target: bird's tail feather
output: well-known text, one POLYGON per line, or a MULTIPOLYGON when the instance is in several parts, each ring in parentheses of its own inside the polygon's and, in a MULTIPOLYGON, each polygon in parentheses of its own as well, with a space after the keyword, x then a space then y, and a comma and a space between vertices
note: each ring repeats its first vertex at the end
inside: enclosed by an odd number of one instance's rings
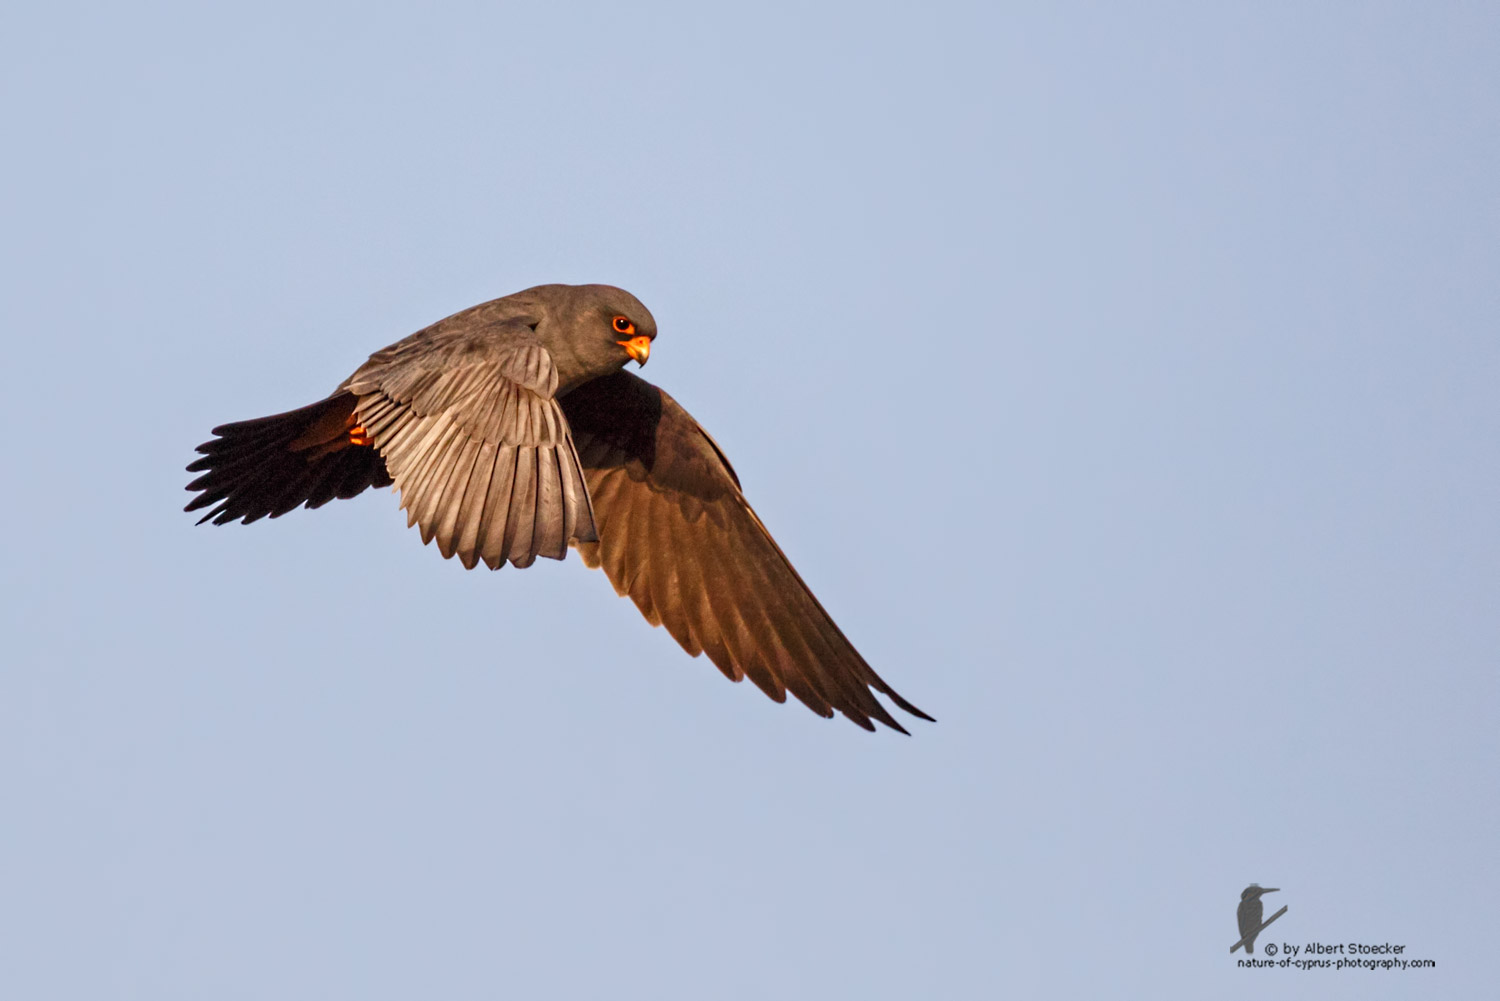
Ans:
POLYGON ((237 520, 248 523, 267 516, 276 517, 302 505, 315 509, 333 499, 352 497, 372 486, 387 486, 392 483, 380 454, 369 444, 355 418, 356 395, 341 391, 317 403, 282 414, 214 427, 215 438, 197 447, 202 456, 187 466, 187 471, 202 473, 186 489, 200 492, 185 508, 186 512, 211 507, 198 523, 211 520, 217 525, 237 520))

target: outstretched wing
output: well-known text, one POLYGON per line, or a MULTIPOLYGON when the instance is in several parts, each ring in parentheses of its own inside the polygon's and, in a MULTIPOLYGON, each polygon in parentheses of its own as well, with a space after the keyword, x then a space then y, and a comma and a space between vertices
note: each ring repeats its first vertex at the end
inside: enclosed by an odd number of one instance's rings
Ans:
POLYGON ((784 702, 787 690, 822 717, 837 710, 862 727, 873 730, 872 719, 906 732, 870 689, 883 693, 904 710, 923 719, 932 719, 896 693, 866 663, 808 589, 742 495, 736 475, 712 439, 668 394, 624 371, 583 384, 563 398, 562 406, 577 443, 595 512, 599 542, 580 541, 577 547, 586 564, 604 569, 618 593, 629 596, 652 625, 663 625, 690 655, 705 654, 732 681, 747 676, 773 700, 784 702))
POLYGON ((377 353, 340 387, 358 396, 358 427, 383 458, 408 513, 408 524, 419 524, 424 544, 436 539, 445 559, 456 554, 469 569, 481 559, 494 570, 507 560, 517 567, 529 566, 537 556, 563 559, 570 541, 597 538, 579 459, 563 413, 554 397, 558 379, 555 363, 527 324, 509 321, 465 329, 432 328, 377 353))

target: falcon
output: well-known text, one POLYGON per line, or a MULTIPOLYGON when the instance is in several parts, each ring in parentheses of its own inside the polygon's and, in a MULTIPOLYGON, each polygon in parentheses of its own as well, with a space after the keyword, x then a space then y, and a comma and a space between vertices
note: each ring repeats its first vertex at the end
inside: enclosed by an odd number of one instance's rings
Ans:
POLYGON ((375 353, 325 399, 287 413, 217 426, 191 465, 189 512, 208 508, 199 523, 250 522, 355 496, 370 487, 395 486, 409 522, 448 559, 456 556, 466 568, 529 567, 539 556, 562 560, 572 546, 590 567, 602 568, 620 596, 628 595, 652 626, 663 626, 689 654, 706 656, 733 682, 748 677, 773 700, 784 703, 788 691, 821 717, 841 713, 867 731, 879 724, 907 733, 875 692, 913 716, 931 721, 872 670, 809 590, 746 500, 733 467, 715 441, 671 396, 623 368, 631 360, 644 367, 658 332, 652 314, 631 294, 613 286, 542 285, 465 309, 375 353))

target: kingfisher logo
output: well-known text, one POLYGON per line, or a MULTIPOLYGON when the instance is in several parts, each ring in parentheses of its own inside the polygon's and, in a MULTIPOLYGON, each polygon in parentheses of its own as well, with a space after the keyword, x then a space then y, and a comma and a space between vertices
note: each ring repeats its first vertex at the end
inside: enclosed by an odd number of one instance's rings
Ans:
POLYGON ((1254 955, 1254 944, 1257 936, 1273 922, 1287 912, 1288 906, 1283 906, 1268 919, 1263 920, 1264 907, 1261 897, 1267 893, 1279 892, 1279 888, 1263 888, 1253 883, 1243 890, 1237 912, 1238 926, 1241 938, 1231 948, 1231 954, 1243 947, 1248 955, 1254 955))
POLYGON ((1245 955, 1233 961, 1237 968, 1257 970, 1282 969, 1312 970, 1317 969, 1341 970, 1346 969, 1391 970, 1432 969, 1436 967, 1435 960, 1408 958, 1405 943, 1348 941, 1335 943, 1305 940, 1300 943, 1268 938, 1262 945, 1261 956, 1255 956, 1257 937, 1289 910, 1285 904, 1268 918, 1264 917, 1265 906, 1262 899, 1265 894, 1280 892, 1279 888, 1266 888, 1253 883, 1242 891, 1236 913, 1239 938, 1230 948, 1231 955, 1243 947, 1245 955))

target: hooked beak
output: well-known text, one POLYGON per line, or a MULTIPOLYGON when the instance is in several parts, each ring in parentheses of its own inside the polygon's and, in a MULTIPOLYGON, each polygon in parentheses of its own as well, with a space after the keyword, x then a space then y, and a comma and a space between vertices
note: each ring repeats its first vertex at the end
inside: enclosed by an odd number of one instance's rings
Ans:
POLYGON ((638 335, 628 340, 617 341, 625 350, 629 357, 643 367, 649 358, 651 341, 646 335, 638 335))
POLYGON ((615 341, 637 365, 644 365, 651 355, 651 338, 640 333, 627 341, 615 341))

